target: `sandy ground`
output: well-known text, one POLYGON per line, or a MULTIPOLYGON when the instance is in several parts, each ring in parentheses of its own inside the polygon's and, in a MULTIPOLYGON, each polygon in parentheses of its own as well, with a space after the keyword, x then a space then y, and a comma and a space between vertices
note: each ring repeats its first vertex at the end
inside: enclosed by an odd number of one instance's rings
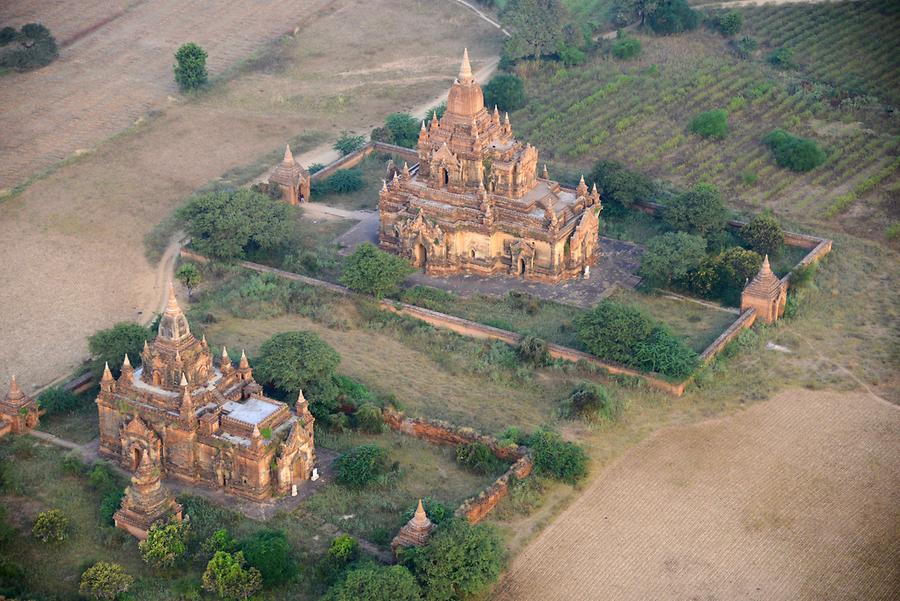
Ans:
POLYGON ((528 600, 807 600, 897 599, 900 585, 900 409, 864 393, 817 392, 795 389, 729 417, 663 430, 622 457, 589 484, 581 495, 517 557, 493 598, 497 601, 528 600))
MULTIPOLYGON (((26 387, 41 386, 69 372, 87 355, 86 336, 120 320, 146 320, 162 292, 159 271, 144 258, 143 236, 193 191, 230 170, 252 164, 298 135, 313 135, 310 145, 296 149, 299 157, 314 149, 322 157, 341 130, 367 132, 393 111, 420 109, 446 92, 458 68, 462 46, 468 46, 476 69, 483 70, 495 61, 502 37, 496 28, 459 3, 436 0, 335 0, 328 2, 265 3, 273 10, 256 8, 253 16, 244 13, 247 3, 219 1, 209 5, 273 26, 260 32, 301 30, 275 53, 199 98, 169 100, 169 51, 159 65, 150 51, 148 70, 157 69, 157 90, 146 96, 161 99, 153 117, 29 186, 22 194, 0 201, 0 227, 10 234, 0 253, 0 383, 15 373, 26 387), (284 3, 294 8, 283 18, 284 3)), ((183 3, 136 3, 126 14, 79 38, 68 49, 69 55, 48 68, 67 69, 68 77, 89 88, 100 83, 89 63, 117 62, 121 49, 102 41, 117 36, 116 27, 139 28, 132 20, 138 10, 172 11, 143 18, 157 30, 151 39, 181 43, 174 32, 182 31, 183 3), (95 45, 104 45, 106 54, 95 55, 95 45)), ((58 141, 78 136, 79 120, 54 110, 31 112, 33 90, 42 87, 31 82, 56 72, 43 70, 4 78, 3 120, 10 109, 40 138, 43 128, 56 129, 58 141)), ((108 131, 118 131, 132 120, 131 103, 141 104, 137 114, 143 114, 152 102, 124 96, 109 111, 101 104, 116 92, 86 101, 86 113, 100 125, 89 137, 93 142, 105 136, 107 122, 115 114, 127 117, 108 131)), ((63 39, 109 13, 104 3, 88 3, 95 11, 58 36, 63 39)), ((143 78, 123 61, 110 79, 129 81, 143 78)), ((65 3, 44 0, 34 10, 58 10, 65 3)), ((240 18, 217 13, 215 20, 232 21, 249 30, 240 18)), ((30 3, 3 4, 3 15, 10 14, 7 6, 30 7, 30 3)), ((34 154, 28 162, 36 172, 41 160, 34 154)), ((9 161, 0 157, 0 168, 9 168, 9 161)), ((17 126, 5 120, 0 128, 17 126)))

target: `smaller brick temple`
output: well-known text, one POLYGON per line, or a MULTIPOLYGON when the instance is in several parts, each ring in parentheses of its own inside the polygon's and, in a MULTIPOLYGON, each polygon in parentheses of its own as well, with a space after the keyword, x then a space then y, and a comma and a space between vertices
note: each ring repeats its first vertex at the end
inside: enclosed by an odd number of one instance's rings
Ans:
POLYGON ((743 291, 741 297, 741 313, 750 308, 756 309, 757 318, 769 324, 773 323, 784 314, 786 302, 787 285, 780 280, 771 270, 768 255, 766 255, 759 272, 743 291))
POLYGON ((146 539, 148 531, 155 523, 173 520, 182 521, 182 507, 175 500, 171 493, 161 482, 161 471, 159 467, 152 464, 149 454, 144 454, 138 467, 131 480, 131 485, 127 488, 119 510, 113 516, 116 527, 124 530, 141 540, 146 539))
POLYGON ((17 384, 16 377, 12 376, 9 390, 4 398, 0 402, 0 437, 10 433, 17 434, 25 433, 38 425, 41 412, 35 400, 26 394, 17 384))
POLYGON ((472 72, 466 50, 458 76, 449 90, 446 112, 439 120, 435 114, 427 126, 423 121, 418 142, 418 170, 405 168, 384 184, 379 199, 380 217, 379 244, 382 249, 404 256, 427 273, 440 276, 467 273, 483 275, 506 274, 550 283, 587 275, 599 256, 599 216, 602 206, 596 185, 590 191, 583 178, 576 189, 567 189, 549 178, 546 167, 538 177, 538 149, 515 139, 508 114, 503 119, 495 106, 492 113, 484 105, 483 93, 472 72))
POLYGON ((310 175, 294 158, 289 145, 286 145, 283 161, 277 166, 270 176, 268 182, 271 189, 280 189, 282 200, 292 205, 296 205, 302 202, 309 201, 311 184, 310 175))
POLYGON ((294 411, 285 403, 266 397, 254 379, 247 357, 243 352, 236 369, 225 348, 216 366, 205 337, 199 340, 193 335, 170 284, 168 305, 160 321, 157 337, 141 352, 142 366, 134 370, 126 354, 118 380, 114 379, 108 367, 104 371, 97 400, 100 432, 99 453, 131 472, 138 472, 145 455, 161 476, 218 489, 249 499, 259 501, 290 492, 293 485, 311 478, 315 460, 314 437, 314 419, 301 392, 294 411))
POLYGON ((395 558, 401 549, 413 546, 421 546, 425 545, 432 532, 436 527, 427 516, 421 499, 419 499, 417 508, 413 516, 400 530, 397 536, 392 541, 391 548, 395 558))

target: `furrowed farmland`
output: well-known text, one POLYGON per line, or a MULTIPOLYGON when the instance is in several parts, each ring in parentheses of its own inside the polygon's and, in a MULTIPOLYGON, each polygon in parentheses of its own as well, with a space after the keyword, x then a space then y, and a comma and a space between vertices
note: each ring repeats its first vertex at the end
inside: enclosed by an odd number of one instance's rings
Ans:
MULTIPOLYGON (((691 33, 665 37, 637 35, 645 48, 639 58, 622 61, 600 52, 583 65, 565 68, 549 62, 525 74, 528 105, 513 115, 517 128, 528 141, 542 149, 547 162, 575 164, 586 172, 597 159, 613 159, 682 188, 703 180, 720 186, 738 206, 770 206, 788 217, 829 218, 845 210, 856 200, 896 186, 900 132, 900 118, 890 107, 900 96, 900 40, 891 33, 900 30, 900 7, 893 2, 881 1, 814 6, 760 7, 746 10, 745 29, 735 37, 754 36, 760 47, 745 59, 740 58, 727 38, 701 28, 691 33), (815 141, 826 153, 825 163, 807 173, 797 173, 777 166, 763 138, 777 127, 815 141), (729 133, 725 139, 704 139, 688 131, 688 124, 699 112, 722 108, 728 112, 729 133), (792 63, 779 68, 769 63, 770 54, 782 46, 791 49, 792 63)), ((879 212, 896 213, 889 202, 879 212)))

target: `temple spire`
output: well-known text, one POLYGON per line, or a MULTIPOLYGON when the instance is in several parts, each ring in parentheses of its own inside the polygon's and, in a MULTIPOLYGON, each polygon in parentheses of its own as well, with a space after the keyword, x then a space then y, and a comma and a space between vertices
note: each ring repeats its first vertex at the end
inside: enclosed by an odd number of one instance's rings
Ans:
POLYGON ((760 275, 765 276, 772 273, 769 261, 768 254, 766 254, 759 273, 760 275))
POLYGON ((244 350, 242 350, 241 356, 239 360, 239 368, 242 369, 246 369, 250 368, 248 359, 244 350))
POLYGON ((424 525, 428 520, 427 516, 424 509, 421 497, 418 502, 418 505, 414 515, 415 522, 419 525, 424 525))
POLYGON ((465 47, 458 77, 458 82, 465 84, 470 84, 474 82, 474 78, 471 67, 467 50, 465 47))
POLYGON ((17 383, 16 376, 12 374, 10 383, 10 387, 8 395, 9 398, 17 398, 22 395, 21 389, 19 387, 17 383))
POLYGON ((294 159, 289 144, 286 144, 285 153, 284 152, 283 162, 289 165, 293 165, 294 159))
POLYGON ((105 363, 104 370, 102 375, 101 382, 109 382, 113 380, 113 377, 107 361, 105 363))
POLYGON ((168 297, 166 311, 164 311, 168 314, 178 314, 182 312, 179 305, 177 299, 175 292, 174 284, 170 281, 168 285, 168 297))
POLYGON ((124 354, 124 358, 123 362, 122 367, 123 370, 128 369, 132 369, 132 366, 129 359, 127 352, 124 354))

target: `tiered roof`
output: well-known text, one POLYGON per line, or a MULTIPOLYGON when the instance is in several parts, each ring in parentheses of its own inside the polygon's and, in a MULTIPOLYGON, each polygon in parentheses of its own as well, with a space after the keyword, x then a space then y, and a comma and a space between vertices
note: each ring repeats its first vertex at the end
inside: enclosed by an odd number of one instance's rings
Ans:
POLYGON ((752 296, 773 299, 779 295, 781 290, 781 281, 772 271, 769 262, 768 255, 766 255, 759 272, 749 284, 745 288, 744 293, 752 296))

